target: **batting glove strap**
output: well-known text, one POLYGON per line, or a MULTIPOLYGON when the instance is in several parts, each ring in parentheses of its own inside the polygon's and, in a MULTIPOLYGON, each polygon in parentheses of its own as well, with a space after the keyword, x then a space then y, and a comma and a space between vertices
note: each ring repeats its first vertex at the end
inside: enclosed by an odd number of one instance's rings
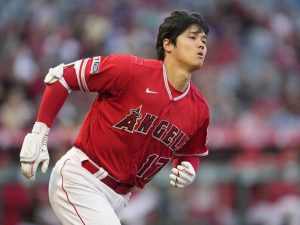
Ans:
POLYGON ((175 187, 183 188, 189 185, 194 182, 196 175, 195 171, 192 165, 188 162, 184 162, 186 161, 183 162, 175 168, 172 169, 172 174, 171 172, 170 177, 171 179, 170 184, 175 187))
POLYGON ((31 180, 35 179, 36 170, 39 164, 42 163, 42 172, 46 172, 49 162, 49 156, 47 146, 48 137, 49 129, 45 124, 40 122, 36 122, 33 128, 32 132, 27 134, 24 139, 20 154, 21 170, 25 177, 31 180))
POLYGON ((51 84, 62 78, 63 74, 64 67, 65 65, 63 64, 61 64, 53 68, 50 68, 48 72, 45 77, 44 82, 46 84, 51 84))

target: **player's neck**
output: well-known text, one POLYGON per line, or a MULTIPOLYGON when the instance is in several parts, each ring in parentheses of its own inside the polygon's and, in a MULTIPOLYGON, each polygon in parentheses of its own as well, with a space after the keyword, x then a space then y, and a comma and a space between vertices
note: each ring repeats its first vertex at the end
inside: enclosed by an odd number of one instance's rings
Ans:
POLYGON ((173 87, 177 90, 181 92, 184 92, 188 86, 189 83, 191 78, 191 73, 184 69, 183 68, 169 60, 165 60, 164 62, 166 70, 166 72, 168 80, 173 87))

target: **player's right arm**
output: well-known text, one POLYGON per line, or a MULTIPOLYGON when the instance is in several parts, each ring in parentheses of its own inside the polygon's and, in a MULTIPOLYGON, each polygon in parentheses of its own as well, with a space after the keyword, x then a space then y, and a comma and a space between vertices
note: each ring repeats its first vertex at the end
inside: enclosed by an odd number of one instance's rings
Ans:
POLYGON ((20 154, 21 169, 24 176, 30 180, 35 180, 36 170, 40 163, 42 164, 42 172, 46 172, 49 162, 49 156, 47 146, 48 134, 51 126, 58 113, 72 90, 80 90, 86 92, 110 93, 112 95, 118 95, 125 89, 130 79, 130 64, 132 57, 124 55, 112 55, 114 56, 102 57, 96 57, 79 60, 66 66, 62 64, 54 68, 51 68, 45 78, 46 87, 40 106, 36 123, 35 123, 31 133, 27 134, 24 139, 20 154))
POLYGON ((45 92, 44 92, 37 119, 33 127, 32 132, 27 134, 24 139, 20 154, 21 170, 24 176, 31 181, 35 180, 35 176, 37 168, 41 162, 42 166, 42 172, 46 172, 49 162, 49 156, 47 147, 48 135, 51 126, 56 116, 63 105, 68 96, 69 91, 65 87, 62 83, 62 81, 58 81, 46 86, 45 92))

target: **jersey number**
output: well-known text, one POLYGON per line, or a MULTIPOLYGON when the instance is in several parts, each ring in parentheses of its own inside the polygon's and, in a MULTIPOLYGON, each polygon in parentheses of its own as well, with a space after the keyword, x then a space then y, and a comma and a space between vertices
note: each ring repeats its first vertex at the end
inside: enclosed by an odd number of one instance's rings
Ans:
POLYGON ((136 176, 140 178, 146 179, 150 179, 164 166, 170 161, 170 158, 160 157, 156 154, 154 154, 149 156, 148 156, 147 160, 139 170, 136 176))

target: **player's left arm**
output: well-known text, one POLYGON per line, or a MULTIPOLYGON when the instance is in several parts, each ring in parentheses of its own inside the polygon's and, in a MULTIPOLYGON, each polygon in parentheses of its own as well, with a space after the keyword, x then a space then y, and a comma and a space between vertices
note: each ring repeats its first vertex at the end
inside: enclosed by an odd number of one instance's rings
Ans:
POLYGON ((172 154, 174 155, 172 163, 173 167, 170 176, 170 182, 172 186, 176 187, 183 188, 193 183, 196 177, 196 171, 198 170, 200 163, 200 156, 204 156, 208 155, 207 131, 209 123, 209 115, 207 112, 207 116, 204 120, 202 124, 191 138, 183 148, 176 151, 172 154))
POLYGON ((193 183, 196 177, 196 171, 198 170, 200 163, 200 158, 197 156, 185 156, 183 157, 175 157, 172 162, 172 172, 170 175, 170 184, 175 187, 183 188, 193 183))

